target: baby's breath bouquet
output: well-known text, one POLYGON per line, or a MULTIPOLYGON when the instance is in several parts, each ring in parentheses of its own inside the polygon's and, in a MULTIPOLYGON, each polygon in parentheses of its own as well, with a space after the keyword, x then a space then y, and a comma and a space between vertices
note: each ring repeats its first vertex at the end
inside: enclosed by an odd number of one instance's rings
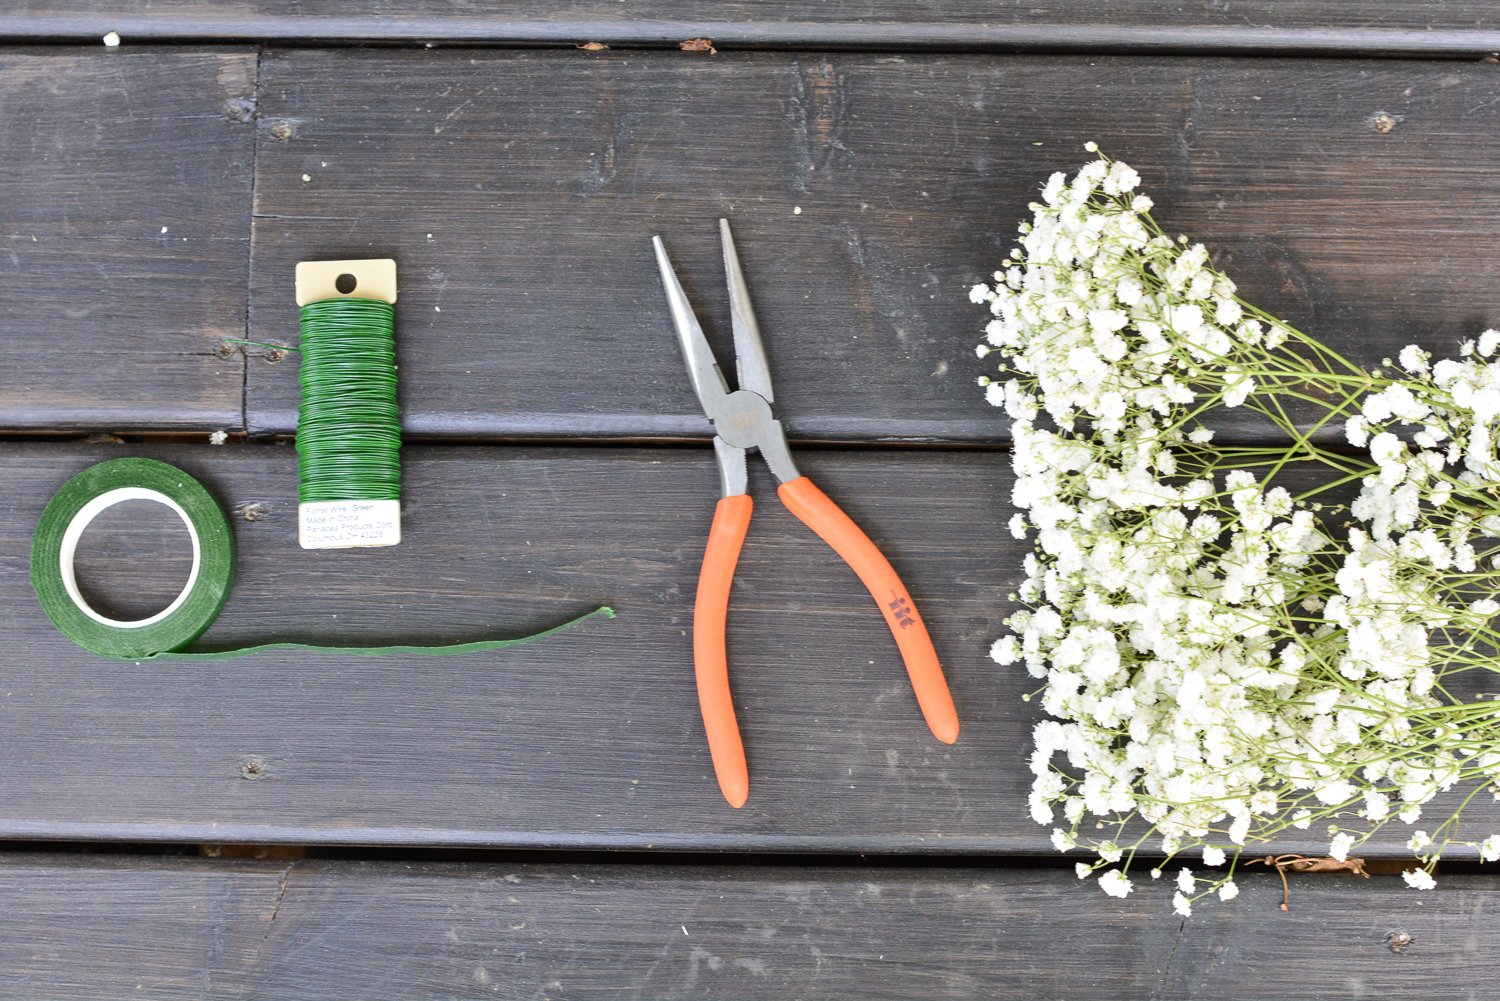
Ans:
POLYGON ((1494 701, 1500 578, 1500 332, 1489 330, 1441 362, 1411 346, 1381 369, 1366 368, 1239 298, 1204 248, 1162 232, 1130 166, 1101 156, 1071 176, 1052 175, 1008 260, 971 297, 993 313, 980 354, 1000 355, 1003 379, 980 381, 1013 421, 1014 536, 1032 541, 1008 634, 991 651, 1000 664, 1025 664, 1048 717, 1035 728, 1030 812, 1060 851, 1087 850, 1077 872, 1116 897, 1131 892, 1137 853, 1169 859, 1179 914, 1209 894, 1236 896, 1235 869, 1259 843, 1290 841, 1287 829, 1326 831, 1328 856, 1341 861, 1393 819, 1411 826, 1408 885, 1429 889, 1442 852, 1464 844, 1485 860, 1500 859, 1500 834, 1469 831, 1462 813, 1476 796, 1500 795, 1500 702, 1494 701), (1270 446, 1224 442, 1230 410, 1263 423, 1270 446))

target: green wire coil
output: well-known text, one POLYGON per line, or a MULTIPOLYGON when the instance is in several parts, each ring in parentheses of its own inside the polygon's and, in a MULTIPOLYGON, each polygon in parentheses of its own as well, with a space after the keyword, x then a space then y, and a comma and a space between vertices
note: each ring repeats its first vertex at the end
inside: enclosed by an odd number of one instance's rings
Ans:
POLYGON ((379 300, 349 298, 314 301, 301 307, 300 373, 301 401, 295 439, 299 460, 299 497, 302 502, 400 499, 400 425, 397 395, 393 304, 379 300))

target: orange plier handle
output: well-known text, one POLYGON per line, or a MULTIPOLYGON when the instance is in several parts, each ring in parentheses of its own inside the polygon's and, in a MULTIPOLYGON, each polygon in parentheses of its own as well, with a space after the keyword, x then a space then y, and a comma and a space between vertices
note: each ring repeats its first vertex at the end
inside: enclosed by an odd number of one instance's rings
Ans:
MULTIPOLYGON (((787 508, 832 547, 858 575, 880 608, 900 650, 924 718, 934 735, 943 743, 955 743, 959 730, 957 713, 931 639, 910 594, 884 555, 850 517, 805 475, 780 484, 777 494, 787 508)), ((726 800, 735 808, 742 807, 749 794, 748 770, 729 685, 725 634, 729 594, 737 562, 748 530, 754 502, 748 493, 723 497, 717 504, 700 574, 694 614, 694 657, 698 694, 715 773, 726 800)))

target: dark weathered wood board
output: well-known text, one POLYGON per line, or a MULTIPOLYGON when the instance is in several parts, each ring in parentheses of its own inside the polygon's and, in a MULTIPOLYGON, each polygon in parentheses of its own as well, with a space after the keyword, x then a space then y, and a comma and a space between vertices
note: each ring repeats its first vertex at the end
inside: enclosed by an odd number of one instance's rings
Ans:
MULTIPOLYGON (((982 320, 962 292, 995 259, 1040 177, 1078 161, 1077 139, 1095 134, 1142 166, 1169 223, 1210 240, 1251 296, 1374 361, 1414 338, 1440 350, 1494 320, 1493 237, 1500 214, 1471 145, 1493 131, 1500 106, 1484 105, 1495 67, 1421 64, 1084 61, 762 56, 692 62, 667 56, 292 52, 271 57, 262 133, 261 212, 258 224, 255 336, 275 340, 294 334, 288 272, 299 256, 396 251, 405 265, 401 331, 409 430, 426 435, 702 435, 705 431, 674 355, 648 255, 625 252, 652 229, 665 229, 710 320, 724 320, 711 217, 733 214, 767 328, 789 425, 800 437, 984 440, 1005 432, 968 386, 983 367, 968 351, 982 320), (731 102, 748 109, 733 132, 702 126, 731 102), (1404 116, 1389 135, 1368 128, 1371 107, 1404 116), (1014 91, 1061 95, 1018 112, 1006 99, 1014 91), (1136 85, 1101 100, 1097 84, 1113 72, 1136 85), (372 100, 393 79, 401 104, 372 100), (1231 151, 1273 150, 1282 163, 1231 151), (696 138, 688 147, 669 138, 687 128, 696 138), (1301 93, 1337 97, 1304 107, 1301 93), (368 187, 392 193, 370 208, 368 187)), ((14 372, 0 399, 0 425, 12 428, 222 427, 237 424, 240 363, 213 350, 242 326, 243 210, 248 191, 251 55, 171 52, 11 55, 14 160, 36 167, 8 175, 12 277, 0 289, 17 323, 7 353, 14 372), (83 197, 82 172, 48 166, 55 160, 117 182, 83 197), (97 90, 118 123, 117 133, 93 120, 97 90)), ((258 430, 291 430, 296 367, 256 361, 250 370, 251 425, 258 430)))
MULTIPOLYGON (((1500 203, 1484 150, 1500 132, 1497 65, 1351 61, 753 54, 690 60, 671 53, 270 51, 262 65, 251 328, 261 341, 296 337, 291 272, 300 258, 392 254, 402 265, 398 331, 408 432, 424 435, 704 436, 708 433, 678 359, 647 238, 661 231, 714 336, 727 348, 727 314, 713 218, 733 219, 777 381, 778 405, 793 436, 832 439, 996 440, 1006 434, 1001 416, 981 404, 972 382, 987 367, 972 354, 986 318, 965 293, 1004 257, 1018 220, 1050 171, 1079 165, 1087 138, 1139 167, 1166 225, 1207 241, 1248 297, 1373 365, 1412 340, 1444 353, 1500 318, 1500 203), (1400 120, 1385 134, 1371 124, 1381 110, 1400 120)), ((249 363, 247 417, 252 431, 287 433, 295 423, 295 364, 249 363)))
POLYGON ((1291 913, 1277 910, 1282 887, 1272 875, 1241 877, 1242 895, 1231 904, 1204 903, 1188 921, 1173 916, 1162 886, 1144 887, 1122 902, 1078 884, 1070 872, 967 869, 721 867, 303 862, 287 863, 20 855, 0 861, 6 906, 0 909, 0 998, 331 998, 690 999, 705 998, 1035 999, 1322 999, 1381 996, 1453 1001, 1490 997, 1496 971, 1493 879, 1445 876, 1435 892, 1410 891, 1396 878, 1305 877, 1295 881, 1291 913), (1390 947, 1397 934, 1410 937, 1401 952, 1390 947))
MULTIPOLYGON (((998 454, 803 452, 802 465, 862 523, 900 569, 934 631, 967 729, 956 746, 939 745, 922 723, 898 654, 875 605, 843 562, 782 508, 757 470, 761 500, 739 568, 729 626, 734 679, 754 775, 749 807, 731 811, 714 784, 698 717, 689 638, 693 594, 718 482, 708 450, 420 448, 407 450, 404 541, 395 549, 315 553, 295 547, 295 456, 290 446, 131 448, 15 444, 0 450, 0 596, 10 653, 0 661, 0 837, 761 848, 896 851, 1040 848, 1047 833, 1021 818, 1022 750, 1030 725, 1019 678, 1009 678, 986 657, 1013 582, 1015 555, 993 551, 1004 530, 1005 458, 998 454), (451 641, 531 632, 609 602, 620 616, 500 654, 435 659, 276 653, 223 662, 118 664, 74 648, 42 615, 27 578, 30 537, 43 504, 66 478, 99 458, 141 453, 171 460, 204 480, 228 509, 263 504, 260 520, 235 519, 240 564, 233 595, 203 644, 215 648, 277 639, 351 643, 451 641), (253 756, 265 761, 265 777, 246 781, 240 765, 253 756)), ((147 532, 121 538, 126 561, 155 552, 147 532)), ((133 579, 151 579, 163 563, 149 560, 133 579)))
MULTIPOLYGON (((1046 831, 1025 816, 1026 760, 1037 710, 1021 700, 1036 682, 987 658, 1019 578, 1020 546, 1005 529, 1010 478, 1001 453, 803 450, 798 460, 883 546, 915 595, 935 637, 964 725, 956 746, 937 744, 920 720, 898 653, 871 600, 841 561, 777 503, 758 469, 760 500, 735 582, 729 624, 731 673, 753 774, 750 803, 739 812, 724 805, 711 774, 693 687, 689 631, 697 575, 717 482, 708 449, 428 447, 407 450, 404 540, 396 549, 314 553, 295 548, 295 456, 288 445, 154 448, 14 444, 0 450, 0 588, 9 652, 0 667, 0 838, 419 844, 933 853, 1050 853, 1046 831), (54 630, 34 600, 26 572, 30 536, 44 502, 69 475, 102 458, 128 453, 163 457, 203 479, 228 510, 261 504, 258 521, 234 518, 240 562, 232 598, 201 644, 209 650, 275 640, 335 643, 442 642, 527 633, 608 602, 620 616, 499 654, 432 659, 276 652, 228 662, 119 664, 84 653, 54 630), (263 775, 247 780, 241 766, 255 757, 263 775)), ((151 521, 104 541, 87 565, 116 587, 186 577, 163 555, 151 521)), ((1465 818, 1478 832, 1499 826, 1500 810, 1483 796, 1465 818)), ((1391 829, 1370 853, 1401 855, 1408 831, 1391 829)), ((1326 835, 1313 830, 1285 849, 1318 851, 1326 835)))
POLYGON ((1343 0, 1324 2, 1269 0, 1168 6, 1146 0, 1083 3, 964 0, 860 0, 856 2, 757 0, 704 4, 659 0, 627 4, 582 0, 492 3, 443 0, 383 0, 363 5, 358 14, 292 0, 242 0, 231 4, 200 0, 130 0, 102 10, 88 0, 33 0, 0 16, 0 38, 95 40, 111 29, 131 40, 290 40, 298 42, 447 41, 470 43, 574 44, 592 41, 631 45, 676 45, 680 40, 708 36, 721 46, 790 46, 847 48, 1060 49, 1175 51, 1283 50, 1479 54, 1500 49, 1500 21, 1491 5, 1478 0, 1447 2, 1343 0))
POLYGON ((215 353, 224 337, 244 337, 256 57, 250 50, 113 52, 87 51, 0 53, 0 270, 0 313, 4 342, 0 388, 0 429, 236 428, 241 423, 244 359, 215 353))

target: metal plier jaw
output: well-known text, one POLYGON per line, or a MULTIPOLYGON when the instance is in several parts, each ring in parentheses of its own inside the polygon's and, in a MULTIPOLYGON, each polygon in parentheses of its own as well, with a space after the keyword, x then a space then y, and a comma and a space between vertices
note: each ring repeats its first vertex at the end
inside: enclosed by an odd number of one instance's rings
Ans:
POLYGON ((657 262, 690 378, 703 410, 717 432, 714 442, 721 477, 722 497, 747 493, 746 451, 757 448, 781 484, 799 478, 783 429, 771 411, 774 393, 766 357, 748 291, 727 220, 721 219, 719 225, 730 298, 732 333, 735 347, 738 390, 731 390, 674 271, 660 237, 652 238, 657 262))
POLYGON ((714 444, 722 490, 711 526, 695 602, 693 643, 699 700, 717 779, 727 801, 737 809, 748 799, 748 770, 729 688, 725 634, 728 600, 735 568, 748 528, 754 502, 748 493, 747 452, 757 449, 779 482, 778 495, 787 508, 841 555, 864 583, 881 610, 901 652, 921 710, 935 737, 948 744, 956 740, 960 723, 928 632, 912 599, 889 562, 863 531, 809 479, 796 470, 782 426, 771 411, 774 395, 767 360, 728 223, 720 219, 720 232, 729 291, 739 390, 731 390, 672 267, 660 237, 652 241, 676 332, 695 392, 716 433, 714 444))

